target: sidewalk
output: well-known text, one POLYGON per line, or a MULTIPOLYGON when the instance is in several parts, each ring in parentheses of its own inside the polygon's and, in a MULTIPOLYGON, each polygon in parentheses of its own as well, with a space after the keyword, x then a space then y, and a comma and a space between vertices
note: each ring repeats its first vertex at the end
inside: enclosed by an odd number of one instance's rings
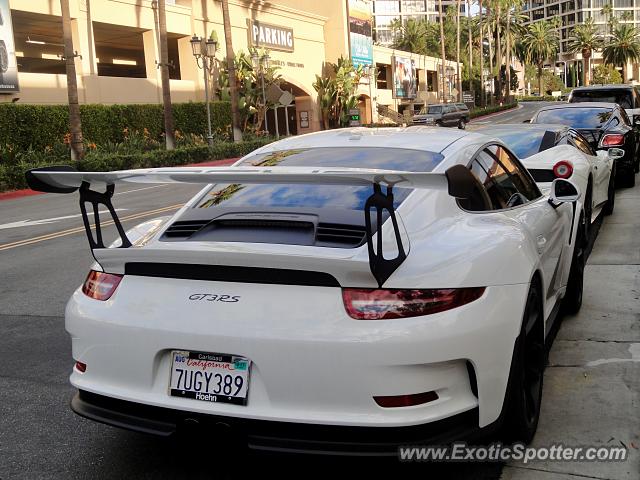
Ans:
POLYGON ((566 446, 624 446, 628 448, 627 461, 622 463, 537 461, 526 464, 514 463, 505 465, 501 480, 640 479, 640 216, 638 210, 640 203, 640 185, 634 188, 618 190, 614 215, 605 218, 585 271, 584 300, 581 311, 577 316, 565 317, 550 354, 549 365, 545 373, 542 409, 538 430, 532 446, 544 446, 560 443, 566 446))

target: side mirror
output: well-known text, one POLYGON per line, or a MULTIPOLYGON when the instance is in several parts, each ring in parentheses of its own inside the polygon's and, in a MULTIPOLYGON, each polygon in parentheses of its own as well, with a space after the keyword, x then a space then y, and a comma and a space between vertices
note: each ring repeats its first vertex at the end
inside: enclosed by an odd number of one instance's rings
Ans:
POLYGON ((549 198, 549 203, 556 209, 561 203, 572 203, 576 201, 580 198, 581 194, 577 186, 570 181, 563 179, 555 179, 552 183, 549 198))
POLYGON ((633 118, 633 125, 636 126, 640 126, 640 115, 634 115, 633 118))
POLYGON ((622 149, 618 148, 610 148, 607 153, 608 157, 612 159, 612 160, 616 160, 621 158, 624 157, 625 153, 626 152, 622 149))

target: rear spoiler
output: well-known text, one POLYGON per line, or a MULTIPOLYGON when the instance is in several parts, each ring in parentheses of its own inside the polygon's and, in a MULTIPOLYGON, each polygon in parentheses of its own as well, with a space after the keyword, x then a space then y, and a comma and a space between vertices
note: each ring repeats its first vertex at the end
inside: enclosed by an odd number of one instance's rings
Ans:
POLYGON ((28 185, 34 190, 50 193, 72 193, 79 190, 81 213, 91 250, 107 248, 103 242, 98 205, 103 205, 110 213, 121 239, 120 249, 132 246, 111 202, 116 183, 181 183, 202 184, 225 183, 262 184, 298 184, 372 186, 373 192, 364 205, 366 234, 371 272, 380 287, 407 257, 403 246, 393 204, 393 187, 444 190, 455 196, 461 182, 455 180, 464 169, 469 174, 468 168, 457 164, 445 173, 412 172, 354 168, 282 167, 194 167, 140 169, 105 172, 79 172, 69 166, 46 167, 29 170, 25 175, 28 185), (385 259, 382 250, 382 235, 378 235, 376 248, 374 250, 371 216, 372 208, 376 211, 378 225, 382 224, 383 211, 387 210, 392 221, 398 252, 396 258, 385 259), (92 233, 86 206, 87 202, 92 205, 95 228, 95 237, 92 233), (105 188, 103 192, 90 189, 95 186, 105 188), (382 193, 382 185, 386 186, 386 192, 382 193))

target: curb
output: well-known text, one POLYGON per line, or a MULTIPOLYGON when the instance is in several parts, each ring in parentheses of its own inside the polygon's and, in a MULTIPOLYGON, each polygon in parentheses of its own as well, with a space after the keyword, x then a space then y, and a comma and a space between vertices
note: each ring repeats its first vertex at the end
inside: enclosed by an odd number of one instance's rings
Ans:
MULTIPOLYGON (((29 189, 23 189, 21 190, 17 190, 5 192, 0 192, 0 201, 9 200, 30 196, 39 195, 45 192, 40 192, 29 189)), ((210 161, 192 164, 182 165, 179 167, 210 166, 227 166, 231 165, 237 161, 240 157, 233 158, 218 160, 212 160, 210 161)))

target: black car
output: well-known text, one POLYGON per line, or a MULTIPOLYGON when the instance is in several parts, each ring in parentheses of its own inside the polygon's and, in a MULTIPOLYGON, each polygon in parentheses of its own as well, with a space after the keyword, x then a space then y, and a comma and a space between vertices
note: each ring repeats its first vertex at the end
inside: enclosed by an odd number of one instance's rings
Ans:
POLYGON ((635 185, 635 174, 638 161, 637 156, 638 144, 634 130, 626 113, 620 106, 614 103, 602 103, 590 102, 586 103, 562 104, 542 108, 532 118, 531 123, 546 124, 561 124, 569 126, 581 133, 594 150, 608 150, 612 148, 624 149, 625 155, 616 160, 616 183, 624 186, 631 187, 635 185))

